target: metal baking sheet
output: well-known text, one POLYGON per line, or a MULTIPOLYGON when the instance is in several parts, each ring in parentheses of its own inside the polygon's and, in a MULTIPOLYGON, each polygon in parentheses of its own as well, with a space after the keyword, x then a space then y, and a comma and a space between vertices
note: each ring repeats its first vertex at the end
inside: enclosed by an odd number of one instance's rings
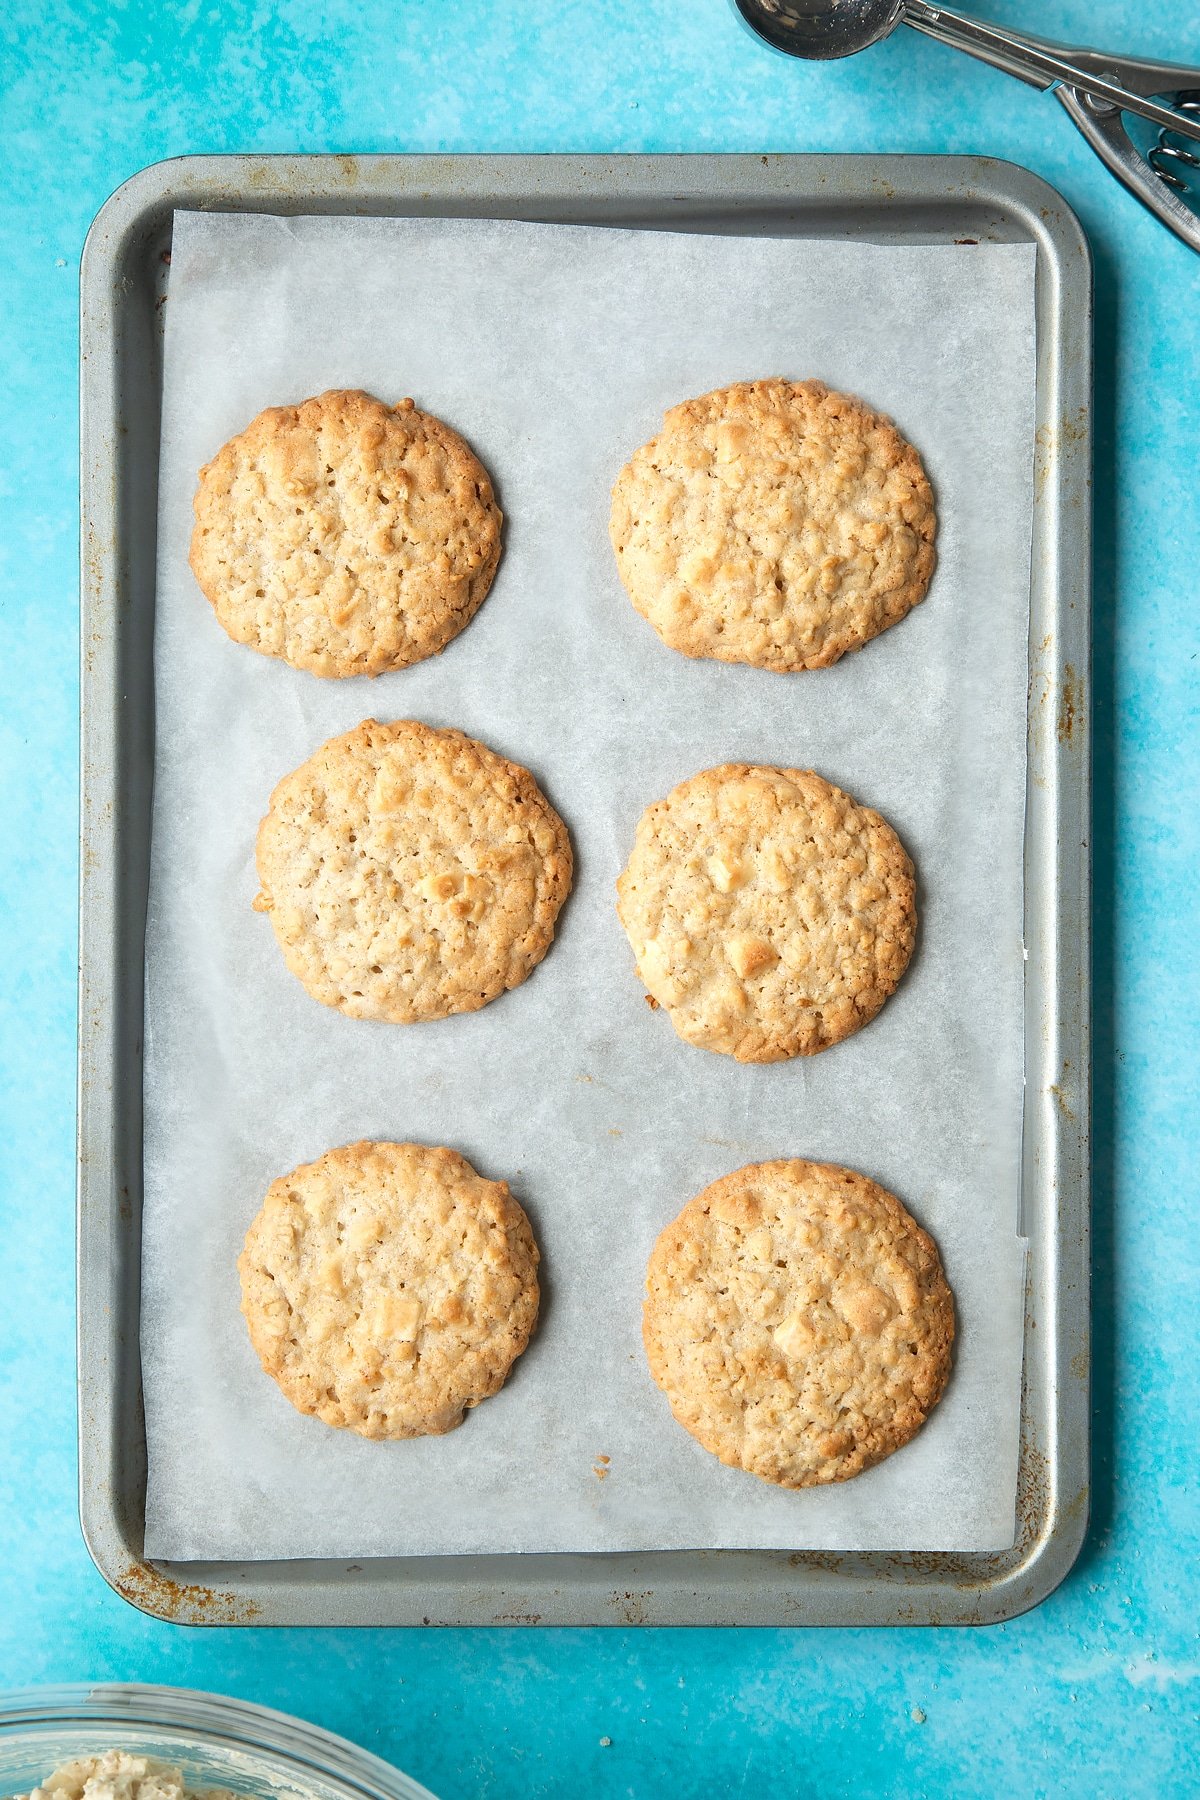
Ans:
POLYGON ((701 157, 191 158, 145 170, 107 202, 89 237, 82 270, 83 648, 79 1268, 81 1518, 93 1558, 119 1593, 161 1617, 227 1623, 972 1623, 1009 1618, 1044 1597, 1065 1574, 1081 1544, 1087 1516, 1088 663, 1089 659, 1090 263, 1079 225, 1056 193, 1025 171, 979 158, 701 157), (159 319, 174 208, 499 217, 894 242, 1033 241, 1038 251, 1038 444, 1032 569, 1026 854, 1026 1090, 1021 1229, 1030 1240, 1018 1545, 995 1555, 890 1555, 728 1551, 219 1564, 149 1564, 142 1554, 145 1466, 138 1341, 143 956, 153 732, 152 634, 161 358, 159 319))

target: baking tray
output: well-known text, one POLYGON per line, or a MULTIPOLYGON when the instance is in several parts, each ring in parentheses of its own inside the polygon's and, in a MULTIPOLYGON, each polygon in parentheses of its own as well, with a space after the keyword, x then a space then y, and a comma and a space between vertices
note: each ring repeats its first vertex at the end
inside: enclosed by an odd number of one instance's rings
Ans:
POLYGON ((278 1624, 890 1624, 999 1622, 1037 1604, 1063 1579, 1081 1548, 1088 1517, 1089 1306, 1090 662, 1091 265, 1082 228, 1059 194, 1025 169, 985 158, 796 156, 519 156, 189 157, 140 172, 105 203, 88 236, 81 269, 82 666, 78 1262, 80 1515, 90 1554, 115 1591, 149 1613, 183 1622, 278 1624), (839 1554, 775 1551, 562 1554, 225 1563, 148 1563, 143 1554, 146 1466, 139 1355, 143 988, 154 720, 152 657, 163 304, 174 209, 486 217, 757 235, 856 238, 895 243, 1033 242, 1037 250, 1037 424, 1029 651, 1028 766, 1025 848, 1025 1100, 1020 1228, 1029 1241, 1017 1546, 1004 1553, 839 1554))

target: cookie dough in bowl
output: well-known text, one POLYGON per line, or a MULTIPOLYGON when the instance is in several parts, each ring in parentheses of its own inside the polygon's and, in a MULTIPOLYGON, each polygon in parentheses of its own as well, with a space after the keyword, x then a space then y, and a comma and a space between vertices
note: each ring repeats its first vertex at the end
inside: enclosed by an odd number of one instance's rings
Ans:
MULTIPOLYGON (((46 1800, 256 1800, 435 1800, 429 1791, 382 1758, 305 1720, 231 1697, 166 1686, 122 1682, 51 1686, 0 1695, 0 1797, 40 1794, 46 1800)), ((145 1589, 130 1589, 135 1603, 161 1617, 193 1622, 227 1620, 220 1606, 233 1598, 216 1590, 160 1579, 147 1567, 145 1589)))
POLYGON ((73 1759, 52 1772, 26 1795, 17 1796, 15 1800, 234 1800, 231 1791, 223 1788, 195 1788, 187 1784, 182 1769, 153 1758, 117 1749, 108 1750, 73 1759))

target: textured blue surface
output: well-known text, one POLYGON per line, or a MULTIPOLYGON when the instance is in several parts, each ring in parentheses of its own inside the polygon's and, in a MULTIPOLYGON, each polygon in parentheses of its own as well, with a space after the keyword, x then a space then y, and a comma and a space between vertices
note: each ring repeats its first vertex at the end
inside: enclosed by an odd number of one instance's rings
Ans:
MULTIPOLYGON (((0 123, 7 167, 0 193, 0 748, 3 804, 0 1155, 0 1687, 89 1676, 186 1683, 288 1707, 365 1742, 449 1796, 770 1794, 1168 1796, 1200 1792, 1200 1643, 1197 1632, 1196 1125, 1199 803, 1196 373, 1200 347, 1200 263, 1112 185, 1053 102, 908 33, 846 65, 800 68, 757 49, 718 0, 326 0, 74 0, 13 0, 0 16, 0 123), (1096 644, 1095 1501, 1092 1534, 1075 1574, 1039 1611, 1005 1627, 973 1632, 191 1632, 145 1619, 109 1592, 86 1558, 75 1514, 72 1282, 76 680, 76 299, 79 250, 89 221, 110 190, 142 164, 187 151, 246 150, 797 150, 986 152, 1027 164, 1060 188, 1082 217, 1097 255, 1098 389, 1096 644)), ((995 0, 992 16, 1046 33, 1200 62, 1200 12, 1102 0, 995 0)))

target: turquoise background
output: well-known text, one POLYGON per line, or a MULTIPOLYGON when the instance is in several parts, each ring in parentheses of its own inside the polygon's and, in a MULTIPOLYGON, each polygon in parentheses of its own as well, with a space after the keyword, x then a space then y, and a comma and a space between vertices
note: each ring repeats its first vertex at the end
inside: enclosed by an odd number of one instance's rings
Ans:
MULTIPOLYGON (((448 1797, 539 1795, 1175 1796, 1200 1792, 1200 1645, 1197 1632, 1196 1138, 1198 870, 1197 384, 1200 262, 1113 186, 1053 101, 907 32, 850 63, 816 68, 778 60, 741 33, 723 0, 391 1, 13 0, 0 15, 0 416, 0 745, 3 821, 0 867, 0 1268, 0 1688, 94 1677, 185 1683, 291 1709, 372 1746, 448 1797), (1097 437, 1095 635, 1095 1499, 1092 1529, 1077 1570, 1036 1613, 1003 1627, 976 1631, 410 1632, 187 1630, 148 1620, 110 1593, 88 1560, 76 1520, 72 1278, 76 813, 76 314, 79 247, 106 194, 140 166, 181 152, 212 151, 979 151, 1025 163, 1062 190, 1090 233, 1097 266, 1097 437)), ((1200 63, 1200 8, 996 0, 991 15, 1031 30, 1200 63)))

